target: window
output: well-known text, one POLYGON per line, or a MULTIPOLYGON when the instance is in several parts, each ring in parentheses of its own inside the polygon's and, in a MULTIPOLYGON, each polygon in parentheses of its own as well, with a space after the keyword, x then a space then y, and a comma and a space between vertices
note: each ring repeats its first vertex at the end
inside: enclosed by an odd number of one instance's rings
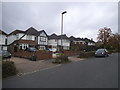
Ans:
POLYGON ((77 44, 77 42, 74 42, 74 44, 77 44))
POLYGON ((16 37, 17 41, 19 39, 19 35, 17 33, 16 37))
POLYGON ((40 41, 46 41, 46 37, 40 37, 40 41))
POLYGON ((57 39, 55 39, 55 42, 57 42, 57 39))
POLYGON ((45 46, 40 46, 40 50, 45 50, 45 46))
POLYGON ((32 36, 31 35, 27 35, 27 40, 32 40, 32 36))
POLYGON ((35 40, 36 42, 37 38, 36 36, 34 40, 35 40))

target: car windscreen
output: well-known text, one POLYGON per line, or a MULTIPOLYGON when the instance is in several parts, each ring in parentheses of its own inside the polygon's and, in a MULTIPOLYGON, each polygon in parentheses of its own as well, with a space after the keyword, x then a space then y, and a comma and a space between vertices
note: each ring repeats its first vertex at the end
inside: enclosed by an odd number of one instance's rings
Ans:
POLYGON ((104 52, 104 49, 99 49, 95 52, 104 52))
POLYGON ((0 54, 2 54, 2 51, 0 51, 0 54))
POLYGON ((3 50, 2 53, 8 53, 8 51, 3 50))
POLYGON ((30 50, 36 50, 36 48, 30 48, 30 50))

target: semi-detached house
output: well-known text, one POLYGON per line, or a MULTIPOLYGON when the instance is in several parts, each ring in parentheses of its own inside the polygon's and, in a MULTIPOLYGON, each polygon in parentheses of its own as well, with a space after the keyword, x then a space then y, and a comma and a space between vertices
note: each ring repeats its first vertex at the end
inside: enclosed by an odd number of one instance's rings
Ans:
POLYGON ((48 41, 47 42, 48 38, 46 32, 43 30, 39 31, 38 32, 35 28, 31 27, 25 31, 20 30, 16 30, 12 32, 8 35, 8 39, 9 51, 13 52, 18 51, 16 50, 20 49, 24 50, 30 47, 36 47, 36 48, 45 50, 46 48, 47 43, 48 41), (12 48, 13 51, 11 51, 10 47, 11 48, 12 48))

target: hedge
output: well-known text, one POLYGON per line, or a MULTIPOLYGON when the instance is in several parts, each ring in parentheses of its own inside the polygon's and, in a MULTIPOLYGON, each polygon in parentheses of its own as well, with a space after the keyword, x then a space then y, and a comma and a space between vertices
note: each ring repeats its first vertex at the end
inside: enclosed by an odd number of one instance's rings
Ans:
POLYGON ((91 51, 89 52, 80 52, 79 56, 77 57, 80 58, 85 58, 94 57, 95 53, 95 51, 91 51))
POLYGON ((62 55, 58 57, 55 59, 56 60, 52 62, 54 63, 58 63, 58 64, 70 62, 68 58, 68 56, 62 55))

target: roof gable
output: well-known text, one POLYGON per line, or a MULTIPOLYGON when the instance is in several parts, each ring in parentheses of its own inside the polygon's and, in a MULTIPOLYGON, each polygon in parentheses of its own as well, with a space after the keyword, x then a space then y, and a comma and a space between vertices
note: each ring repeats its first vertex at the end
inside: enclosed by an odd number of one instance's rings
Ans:
POLYGON ((37 36, 38 34, 38 32, 35 28, 31 27, 29 28, 25 31, 26 33, 25 34, 29 35, 33 35, 37 36))
POLYGON ((7 35, 7 33, 3 32, 5 31, 0 30, 0 34, 8 36, 7 35))
POLYGON ((58 39, 58 37, 54 32, 53 34, 49 36, 49 39, 58 39))
POLYGON ((41 30, 41 32, 40 30, 38 34, 40 35, 42 33, 46 33, 44 34, 48 37, 47 33, 43 30, 41 30))

